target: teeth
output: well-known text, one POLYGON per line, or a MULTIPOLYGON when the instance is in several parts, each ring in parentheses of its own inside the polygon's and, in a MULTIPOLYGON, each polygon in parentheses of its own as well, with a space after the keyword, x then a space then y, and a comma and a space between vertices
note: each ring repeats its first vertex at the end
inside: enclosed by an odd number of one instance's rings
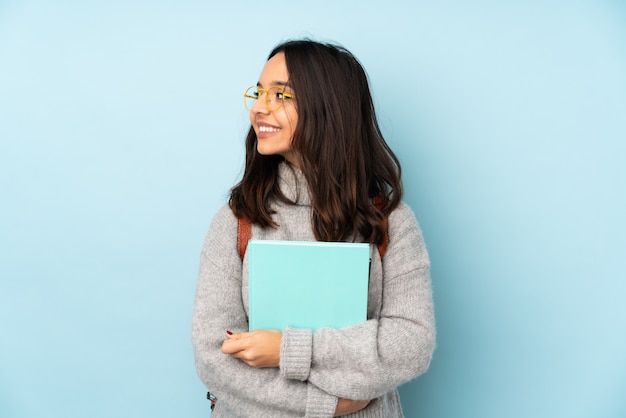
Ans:
POLYGON ((265 126, 259 126, 259 132, 277 132, 281 129, 272 127, 265 126))

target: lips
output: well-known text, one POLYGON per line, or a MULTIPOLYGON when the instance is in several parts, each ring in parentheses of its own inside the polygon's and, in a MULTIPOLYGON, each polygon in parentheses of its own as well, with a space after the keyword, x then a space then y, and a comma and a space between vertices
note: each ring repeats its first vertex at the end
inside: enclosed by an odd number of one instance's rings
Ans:
POLYGON ((265 123, 261 122, 257 122, 257 137, 259 138, 263 138, 268 137, 280 131, 281 129, 279 127, 265 123))

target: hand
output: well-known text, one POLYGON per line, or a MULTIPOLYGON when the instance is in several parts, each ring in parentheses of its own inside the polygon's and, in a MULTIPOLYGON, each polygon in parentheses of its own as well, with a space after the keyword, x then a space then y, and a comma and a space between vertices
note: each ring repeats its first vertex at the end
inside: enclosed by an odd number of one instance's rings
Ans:
POLYGON ((350 414, 361 410, 368 406, 371 400, 354 400, 339 398, 338 401, 334 417, 338 417, 350 414))
POLYGON ((222 345, 222 353, 230 355, 243 361, 250 366, 257 368, 265 368, 278 367, 280 359, 280 348, 282 337, 282 332, 271 330, 256 330, 251 332, 246 332, 233 334, 226 333, 227 338, 222 345))

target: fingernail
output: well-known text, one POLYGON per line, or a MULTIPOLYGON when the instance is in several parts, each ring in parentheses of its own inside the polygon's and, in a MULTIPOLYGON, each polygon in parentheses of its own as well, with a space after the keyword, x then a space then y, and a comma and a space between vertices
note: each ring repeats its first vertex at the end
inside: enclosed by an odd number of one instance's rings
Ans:
POLYGON ((231 331, 227 330, 226 329, 226 333, 229 335, 233 335, 233 333, 231 331))

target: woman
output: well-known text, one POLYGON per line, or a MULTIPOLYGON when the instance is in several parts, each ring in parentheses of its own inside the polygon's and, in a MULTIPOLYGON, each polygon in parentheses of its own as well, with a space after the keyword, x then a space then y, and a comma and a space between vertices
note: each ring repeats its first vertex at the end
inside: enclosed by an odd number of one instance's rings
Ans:
POLYGON ((193 322, 193 343, 198 374, 217 399, 212 417, 328 417, 349 415, 355 417, 403 417, 397 387, 427 370, 434 346, 435 332, 427 250, 412 211, 403 203, 399 162, 385 142, 378 126, 366 75, 360 63, 343 47, 306 40, 284 42, 271 52, 257 84, 246 92, 251 124, 246 141, 246 162, 242 181, 232 189, 229 204, 220 209, 213 219, 202 251, 193 322), (286 328, 281 331, 248 331, 247 256, 241 259, 237 248, 239 218, 247 219, 252 226, 252 238, 309 241, 369 241, 371 259, 367 322, 340 329, 324 328, 317 330, 286 328), (383 258, 377 250, 389 240, 383 258), (373 204, 375 197, 383 204, 373 204))

